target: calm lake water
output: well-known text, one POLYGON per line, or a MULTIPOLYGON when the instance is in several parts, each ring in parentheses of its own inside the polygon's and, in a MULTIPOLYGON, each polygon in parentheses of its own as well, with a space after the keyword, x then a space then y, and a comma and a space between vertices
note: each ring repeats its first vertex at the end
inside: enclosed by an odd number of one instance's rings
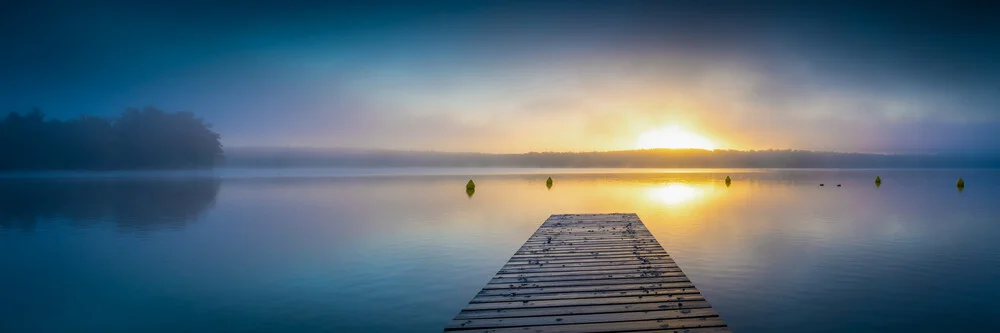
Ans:
POLYGON ((0 332, 439 332, 551 213, 636 212, 735 332, 948 331, 1000 331, 1000 170, 562 170, 512 169, 458 170, 434 169, 376 169, 372 170, 224 170, 189 173, 65 173, 4 175, 0 183, 0 332), (473 196, 466 196, 464 185, 472 173, 478 186, 473 196), (954 185, 960 175, 968 186, 960 193, 954 185), (556 181, 550 190, 544 186, 548 175, 556 181), (877 174, 884 180, 879 189, 872 182, 877 174), (730 188, 722 180, 728 174, 734 179, 730 188))

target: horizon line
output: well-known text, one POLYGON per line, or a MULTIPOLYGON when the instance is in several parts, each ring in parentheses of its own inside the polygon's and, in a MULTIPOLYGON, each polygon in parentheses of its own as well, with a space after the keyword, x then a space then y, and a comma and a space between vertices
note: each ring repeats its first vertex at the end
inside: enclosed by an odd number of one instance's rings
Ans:
POLYGON ((614 153, 625 152, 706 152, 710 153, 723 152, 738 152, 742 153, 765 152, 787 152, 841 154, 872 155, 884 155, 888 156, 899 155, 911 155, 915 156, 924 155, 960 154, 1000 154, 1000 151, 984 150, 975 151, 971 150, 942 150, 934 151, 911 149, 900 149, 896 152, 888 151, 847 151, 782 148, 752 149, 734 149, 730 148, 720 149, 674 148, 623 149, 611 150, 549 151, 505 152, 448 151, 444 150, 420 149, 376 148, 352 147, 295 146, 273 146, 241 145, 239 146, 228 146, 224 148, 241 149, 299 150, 312 150, 334 152, 341 151, 364 152, 403 153, 425 153, 458 154, 503 155, 552 154, 614 153))

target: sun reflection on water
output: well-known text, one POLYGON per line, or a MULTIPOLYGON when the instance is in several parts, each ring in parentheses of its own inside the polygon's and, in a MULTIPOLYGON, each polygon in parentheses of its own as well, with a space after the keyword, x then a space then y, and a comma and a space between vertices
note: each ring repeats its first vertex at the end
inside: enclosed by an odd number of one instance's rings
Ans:
POLYGON ((662 186, 652 187, 647 190, 647 195, 656 201, 668 205, 678 205, 690 202, 696 199, 704 194, 704 189, 699 188, 683 183, 671 183, 662 186))

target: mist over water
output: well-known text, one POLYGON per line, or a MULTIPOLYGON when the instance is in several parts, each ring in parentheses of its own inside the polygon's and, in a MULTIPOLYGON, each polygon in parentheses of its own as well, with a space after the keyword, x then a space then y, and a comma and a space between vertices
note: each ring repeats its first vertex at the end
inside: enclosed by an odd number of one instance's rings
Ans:
POLYGON ((993 319, 1000 315, 1000 246, 994 239, 1000 232, 995 216, 1000 170, 656 170, 436 169, 397 169, 223 170, 191 172, 54 173, 0 177, 0 285, 8 286, 0 303, 0 332, 175 332, 179 331, 316 332, 440 331, 550 214, 636 212, 735 332, 919 331, 937 327, 955 331, 1000 329, 993 319), (464 185, 471 177, 477 183, 474 195, 468 196, 464 185), (959 176, 967 182, 963 192, 954 187, 959 176))

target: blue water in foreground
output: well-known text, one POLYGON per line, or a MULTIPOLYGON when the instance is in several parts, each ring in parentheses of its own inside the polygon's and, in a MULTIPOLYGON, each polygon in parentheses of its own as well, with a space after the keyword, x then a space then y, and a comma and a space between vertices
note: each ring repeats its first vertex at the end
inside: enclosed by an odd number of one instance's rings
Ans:
POLYGON ((371 170, 220 170, 212 172, 76 173, 10 174, 0 176, 0 332, 439 332, 551 213, 635 212, 736 332, 1000 331, 1000 170, 701 170, 375 169, 371 170), (471 198, 464 191, 471 173, 479 186, 471 198), (968 187, 960 193, 954 184, 961 175, 968 187), (552 190, 544 186, 548 175, 556 181, 552 190), (722 183, 727 174, 734 178, 731 188, 722 183), (877 174, 884 180, 879 189, 872 182, 877 174))

